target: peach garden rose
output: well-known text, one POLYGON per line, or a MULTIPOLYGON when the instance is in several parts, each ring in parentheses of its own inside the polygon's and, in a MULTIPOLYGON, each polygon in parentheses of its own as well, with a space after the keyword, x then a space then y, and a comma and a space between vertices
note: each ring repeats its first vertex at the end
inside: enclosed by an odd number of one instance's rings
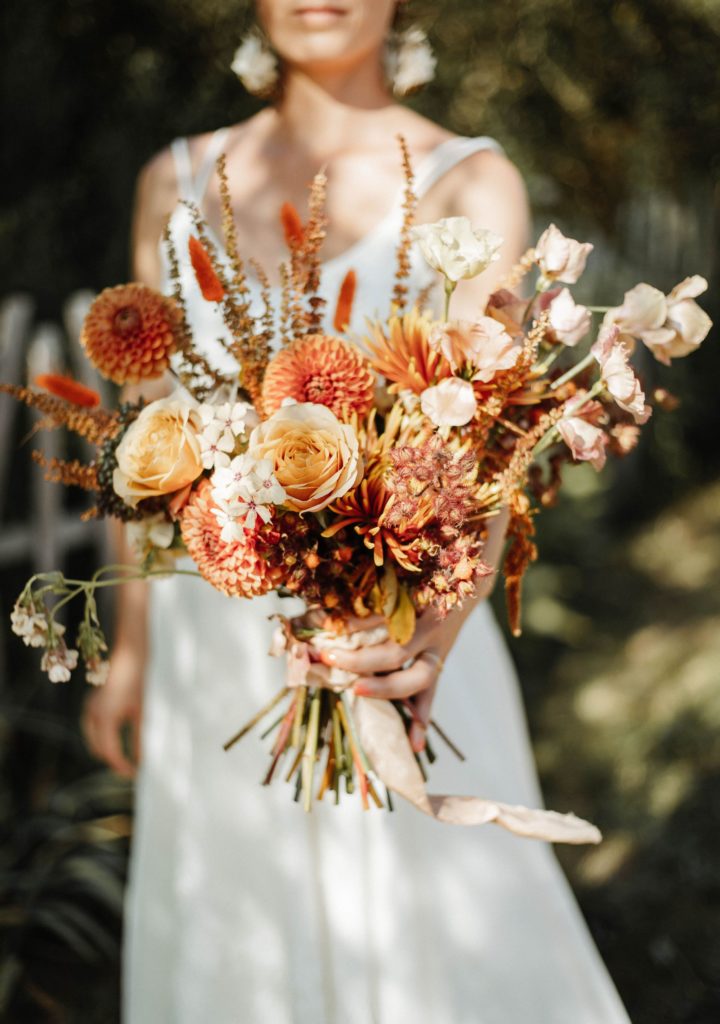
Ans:
POLYGON ((177 492, 195 480, 204 471, 198 434, 202 427, 199 415, 190 403, 174 398, 164 398, 151 403, 145 407, 126 432, 116 451, 117 466, 113 475, 113 489, 129 506, 134 507, 143 499, 177 492))
POLYGON ((249 440, 248 455, 257 460, 269 459, 274 467, 274 477, 286 494, 285 505, 298 512, 316 512, 324 508, 355 486, 362 474, 362 463, 357 436, 350 425, 342 423, 328 407, 314 403, 290 403, 283 406, 253 430, 249 440))

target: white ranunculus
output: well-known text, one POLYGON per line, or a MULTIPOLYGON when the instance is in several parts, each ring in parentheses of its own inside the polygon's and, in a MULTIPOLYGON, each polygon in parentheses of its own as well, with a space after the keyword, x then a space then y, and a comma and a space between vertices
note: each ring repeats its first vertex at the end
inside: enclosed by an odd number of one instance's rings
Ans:
POLYGON ((425 389, 420 396, 422 412, 438 427, 462 426, 471 421, 477 409, 477 404, 472 383, 456 377, 451 377, 443 380, 437 385, 425 389))
POLYGON ((429 224, 419 225, 411 230, 411 237, 419 246, 423 256, 430 266, 444 275, 449 281, 456 283, 460 280, 474 277, 483 271, 493 262, 499 259, 499 252, 503 239, 490 230, 473 228, 469 219, 465 217, 451 217, 429 224))

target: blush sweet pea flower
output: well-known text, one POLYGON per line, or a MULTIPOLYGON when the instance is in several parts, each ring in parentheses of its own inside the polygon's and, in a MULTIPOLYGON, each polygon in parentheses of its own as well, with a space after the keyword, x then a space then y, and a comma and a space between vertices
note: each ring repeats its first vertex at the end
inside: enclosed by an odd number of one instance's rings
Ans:
POLYGON ((568 288, 563 288, 552 300, 548 307, 551 328, 558 341, 569 347, 573 347, 588 334, 591 324, 591 314, 588 308, 575 302, 568 288))
POLYGON ((565 414, 557 425, 558 432, 571 451, 574 461, 588 461, 596 471, 602 470, 606 460, 606 446, 608 442, 608 435, 596 424, 603 411, 600 403, 587 400, 587 393, 583 391, 579 393, 566 403, 565 414))
POLYGON ((451 377, 443 380, 437 385, 425 389, 420 396, 422 412, 438 427, 464 426, 474 417, 477 407, 477 403, 471 383, 456 377, 451 377))
POLYGON ((441 273, 454 284, 463 279, 474 277, 483 271, 493 262, 499 259, 499 249, 503 241, 501 237, 486 229, 474 229, 469 219, 465 217, 442 218, 434 223, 416 226, 411 232, 411 239, 418 243, 423 256, 430 266, 441 273))
POLYGON ((567 284, 573 284, 579 279, 585 269, 587 258, 594 246, 590 243, 581 243, 566 236, 552 223, 542 234, 535 249, 535 260, 545 282, 560 281, 567 284))
POLYGON ((645 283, 640 284, 626 293, 622 305, 608 310, 604 320, 604 326, 617 325, 621 334, 640 339, 661 363, 670 365, 671 359, 686 356, 695 350, 707 336, 712 325, 711 319, 694 300, 708 288, 707 281, 698 274, 681 282, 666 296, 659 290, 645 283))
POLYGON ((493 317, 481 316, 475 321, 456 321, 436 324, 431 331, 428 340, 430 347, 444 355, 456 372, 467 366, 472 372, 472 379, 487 383, 499 372, 514 366, 522 350, 522 345, 508 334, 503 324, 493 317))
POLYGON ((645 423, 651 415, 651 408, 646 404, 643 390, 630 365, 628 348, 620 338, 617 326, 601 330, 598 339, 591 349, 592 354, 600 366, 603 383, 619 407, 632 414, 637 423, 645 423))

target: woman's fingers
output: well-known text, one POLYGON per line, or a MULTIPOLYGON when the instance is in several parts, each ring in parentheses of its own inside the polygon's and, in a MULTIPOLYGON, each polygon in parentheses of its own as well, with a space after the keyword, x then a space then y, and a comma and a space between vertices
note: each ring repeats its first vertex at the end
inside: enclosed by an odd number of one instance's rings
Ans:
POLYGON ((435 667, 423 659, 418 659, 407 669, 390 673, 384 676, 361 676, 354 685, 354 691, 358 696, 373 697, 385 699, 403 699, 425 690, 429 687, 433 686, 437 678, 437 671, 435 667))
POLYGON ((352 672, 358 675, 372 675, 379 673, 391 672, 401 668, 409 659, 411 655, 408 649, 391 641, 349 651, 339 648, 323 651, 320 659, 326 664, 352 672))
MULTIPOLYGON (((121 776, 132 777, 135 773, 135 767, 122 750, 121 732, 125 719, 112 708, 98 706, 98 701, 88 698, 83 716, 82 727, 88 748, 93 756, 106 763, 121 776)), ((137 735, 139 723, 139 716, 133 732, 137 735)))
POLYGON ((414 720, 411 727, 409 735, 411 745, 416 754, 425 749, 427 729, 430 721, 432 708, 440 675, 436 674, 434 682, 428 687, 416 695, 413 700, 414 720))

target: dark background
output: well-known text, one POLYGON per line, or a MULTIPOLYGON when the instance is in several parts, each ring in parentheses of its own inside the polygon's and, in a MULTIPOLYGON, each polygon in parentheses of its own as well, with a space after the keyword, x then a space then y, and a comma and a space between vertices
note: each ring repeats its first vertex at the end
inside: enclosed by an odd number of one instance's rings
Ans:
MULTIPOLYGON (((561 504, 540 523, 541 562, 528 574, 523 638, 513 642, 548 804, 582 813, 601 825, 607 840, 595 850, 559 850, 600 948, 636 1024, 710 1024, 720 1018, 720 877, 718 873, 720 727, 720 484, 717 339, 711 335, 699 353, 667 370, 648 358, 643 367, 647 388, 668 387, 682 400, 676 412, 655 415, 636 454, 598 479, 587 465, 569 470, 561 504)), ((643 279, 667 291, 687 274, 702 273, 711 283, 702 305, 718 320, 717 246, 720 233, 718 37, 718 0, 448 0, 412 0, 409 10, 428 30, 439 59, 438 78, 411 105, 461 134, 494 134, 527 176, 539 232, 550 219, 597 246, 578 294, 599 304, 618 303, 625 289, 643 279)), ((24 345, 46 322, 60 322, 66 299, 80 288, 99 289, 127 278, 129 220, 135 177, 143 162, 174 137, 241 120, 257 108, 227 68, 250 15, 248 4, 223 0, 6 0, 2 12, 3 201, 0 219, 3 296, 27 295, 33 303, 30 332, 0 344, 24 345)), ((88 760, 76 729, 84 683, 54 688, 37 671, 38 658, 7 632, 0 644, 0 730, 3 767, 0 800, 0 1018, 12 1021, 112 1022, 116 1019, 121 899, 132 804, 131 789, 88 760)), ((32 420, 19 412, 4 444, 10 467, 0 505, 0 528, 5 534, 24 521, 35 494, 25 437, 32 420)), ((29 557, 5 555, 0 567, 3 622, 32 565, 29 557)), ((90 543, 73 548, 64 567, 86 573, 96 555, 90 543)), ((76 497, 63 494, 66 509, 81 508, 76 497)))

